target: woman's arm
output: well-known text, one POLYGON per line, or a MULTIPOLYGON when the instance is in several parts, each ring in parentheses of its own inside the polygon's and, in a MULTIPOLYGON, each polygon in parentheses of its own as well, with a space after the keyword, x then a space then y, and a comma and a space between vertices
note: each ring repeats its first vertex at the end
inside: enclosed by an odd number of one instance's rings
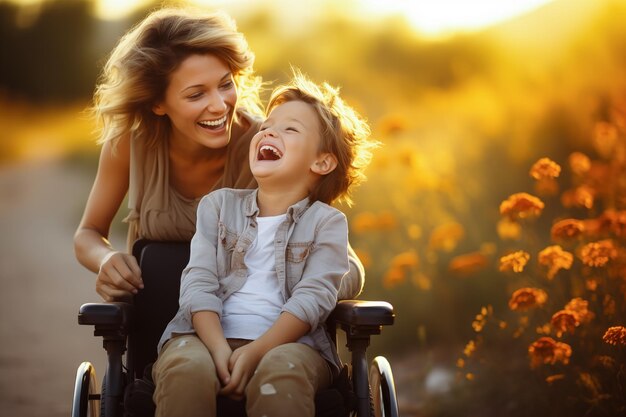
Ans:
POLYGON ((107 239, 112 221, 122 202, 129 185, 130 145, 130 137, 120 139, 115 149, 109 141, 102 146, 97 174, 80 223, 74 237, 75 254, 79 262, 88 269, 97 273, 96 284, 96 290, 104 300, 109 301, 125 297, 143 287, 140 270, 136 260, 132 255, 115 250, 107 239))

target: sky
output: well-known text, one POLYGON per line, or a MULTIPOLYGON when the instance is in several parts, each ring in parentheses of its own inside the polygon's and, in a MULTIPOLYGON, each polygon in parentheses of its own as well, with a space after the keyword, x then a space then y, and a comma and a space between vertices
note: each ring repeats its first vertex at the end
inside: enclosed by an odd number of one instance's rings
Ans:
MULTIPOLYGON (((440 36, 463 31, 477 30, 530 11, 554 0, 336 0, 333 4, 342 4, 352 10, 358 10, 365 18, 400 13, 404 15, 418 33, 431 36, 440 36)), ((275 4, 277 12, 283 15, 306 16, 325 2, 310 0, 293 1, 289 0, 190 0, 190 3, 223 8, 229 11, 246 9, 258 4, 275 4)), ((150 0, 95 0, 96 4, 96 11, 100 17, 112 19, 120 17, 150 2, 150 0)), ((15 3, 27 5, 39 3, 46 0, 9 0, 15 3)))

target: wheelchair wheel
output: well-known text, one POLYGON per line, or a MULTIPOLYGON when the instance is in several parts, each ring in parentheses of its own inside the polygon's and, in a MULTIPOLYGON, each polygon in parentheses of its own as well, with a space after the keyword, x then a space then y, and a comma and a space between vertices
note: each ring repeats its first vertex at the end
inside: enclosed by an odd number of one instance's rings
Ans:
POLYGON ((373 416, 378 417, 398 417, 398 410, 396 392, 391 367, 386 358, 379 356, 372 361, 369 374, 369 379, 371 390, 373 406, 373 416))
POLYGON ((98 417, 100 409, 100 397, 97 393, 96 378, 95 369, 91 363, 87 362, 83 362, 79 367, 77 371, 74 390, 74 394, 72 406, 72 417, 98 417))

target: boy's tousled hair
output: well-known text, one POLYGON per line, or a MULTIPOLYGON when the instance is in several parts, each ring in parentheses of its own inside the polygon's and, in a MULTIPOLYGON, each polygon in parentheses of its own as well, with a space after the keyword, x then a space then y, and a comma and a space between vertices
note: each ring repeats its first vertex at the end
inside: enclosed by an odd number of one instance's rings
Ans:
POLYGON ((253 72, 254 56, 243 35, 237 29, 235 23, 227 14, 220 12, 208 13, 190 8, 174 8, 162 8, 153 12, 126 34, 122 38, 112 52, 102 71, 94 96, 93 112, 102 123, 100 142, 115 141, 129 132, 138 139, 153 144, 168 137, 170 130, 169 118, 156 116, 152 111, 154 105, 163 100, 170 76, 188 56, 199 54, 212 54, 224 62, 232 72, 237 86, 238 104, 253 114, 262 114, 259 96, 261 81, 253 72))
POLYGON ((337 159, 337 167, 331 172, 322 177, 310 193, 309 197, 312 202, 318 200, 331 205, 334 201, 345 202, 349 207, 352 203, 351 195, 352 187, 361 183, 366 179, 364 171, 371 159, 373 149, 379 146, 378 142, 371 139, 369 126, 363 118, 352 108, 345 103, 339 95, 339 89, 333 87, 326 83, 318 85, 311 81, 297 69, 292 69, 293 78, 290 83, 279 87, 274 90, 267 106, 266 115, 270 113, 272 109, 284 103, 292 101, 301 101, 312 106, 319 120, 321 137, 319 153, 332 153, 337 159))

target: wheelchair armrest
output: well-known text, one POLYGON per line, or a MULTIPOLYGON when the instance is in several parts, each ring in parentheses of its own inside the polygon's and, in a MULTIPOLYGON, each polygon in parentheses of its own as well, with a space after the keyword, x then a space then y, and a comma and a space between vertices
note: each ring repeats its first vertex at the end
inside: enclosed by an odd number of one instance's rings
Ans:
POLYGON ((344 300, 340 300, 331 314, 330 319, 343 326, 359 327, 360 326, 375 326, 392 325, 395 317, 392 305, 386 302, 378 301, 344 300))
POLYGON ((129 328, 131 324, 132 318, 133 305, 128 303, 120 302, 111 302, 109 303, 87 303, 82 305, 79 310, 78 321, 79 325, 93 325, 97 328, 105 328, 110 329, 125 330, 129 328))

